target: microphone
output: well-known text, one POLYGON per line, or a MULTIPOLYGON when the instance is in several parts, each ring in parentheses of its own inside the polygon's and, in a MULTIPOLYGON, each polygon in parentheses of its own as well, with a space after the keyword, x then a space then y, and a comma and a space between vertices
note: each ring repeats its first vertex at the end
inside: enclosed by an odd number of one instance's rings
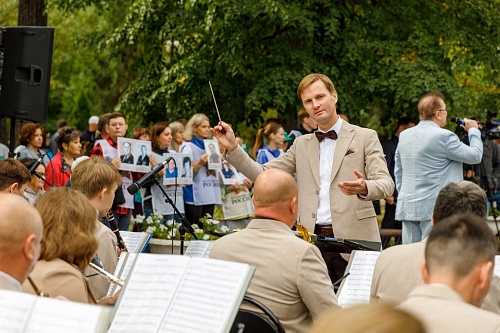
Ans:
POLYGON ((29 171, 32 176, 36 171, 35 171, 40 164, 42 163, 43 159, 46 154, 42 154, 42 156, 37 160, 36 161, 30 168, 29 171))
POLYGON ((461 125, 465 125, 465 121, 457 117, 452 116, 451 118, 450 116, 450 121, 457 124, 461 125))
POLYGON ((174 159, 173 157, 169 157, 163 162, 159 164, 149 172, 136 182, 135 182, 127 188, 127 191, 132 195, 134 194, 142 187, 148 182, 160 171, 169 163, 169 161, 174 159))

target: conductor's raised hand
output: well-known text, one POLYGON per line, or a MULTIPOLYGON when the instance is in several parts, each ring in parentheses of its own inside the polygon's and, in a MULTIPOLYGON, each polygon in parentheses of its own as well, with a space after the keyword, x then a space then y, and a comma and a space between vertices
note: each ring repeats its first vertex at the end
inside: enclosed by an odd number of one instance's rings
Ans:
POLYGON ((234 133, 231 127, 226 123, 222 121, 220 121, 218 125, 217 125, 212 128, 212 132, 219 142, 221 144, 231 153, 238 147, 234 133), (225 133, 222 133, 224 129, 225 133))
POLYGON ((367 195, 368 193, 368 189, 365 181, 362 175, 359 171, 355 170, 354 169, 354 174, 357 180, 353 181, 348 181, 340 182, 339 181, 338 186, 342 192, 343 193, 347 195, 367 195))

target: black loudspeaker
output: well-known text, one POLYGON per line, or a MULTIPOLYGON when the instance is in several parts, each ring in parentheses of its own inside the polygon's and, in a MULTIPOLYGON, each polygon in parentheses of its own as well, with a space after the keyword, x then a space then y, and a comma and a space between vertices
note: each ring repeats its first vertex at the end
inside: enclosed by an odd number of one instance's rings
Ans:
POLYGON ((48 98, 51 69, 54 32, 54 28, 21 26, 19 27, 2 27, 0 33, 0 116, 39 122, 45 122, 48 111, 48 98))

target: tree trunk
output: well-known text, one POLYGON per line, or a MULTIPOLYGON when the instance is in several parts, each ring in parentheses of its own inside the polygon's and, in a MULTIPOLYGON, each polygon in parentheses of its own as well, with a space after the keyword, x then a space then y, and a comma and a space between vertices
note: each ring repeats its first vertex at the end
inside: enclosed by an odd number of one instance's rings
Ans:
POLYGON ((46 7, 45 0, 19 0, 18 19, 18 26, 47 26, 47 17, 45 9, 46 7))

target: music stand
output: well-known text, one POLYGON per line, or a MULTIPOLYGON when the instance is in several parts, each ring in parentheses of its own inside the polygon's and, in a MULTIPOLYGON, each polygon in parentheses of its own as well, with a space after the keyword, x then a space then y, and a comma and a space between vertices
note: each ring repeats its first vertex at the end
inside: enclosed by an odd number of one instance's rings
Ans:
POLYGON ((321 252, 350 253, 355 250, 362 251, 380 251, 381 247, 381 243, 363 240, 359 240, 338 238, 325 237, 320 235, 318 235, 315 245, 318 247, 321 252))

